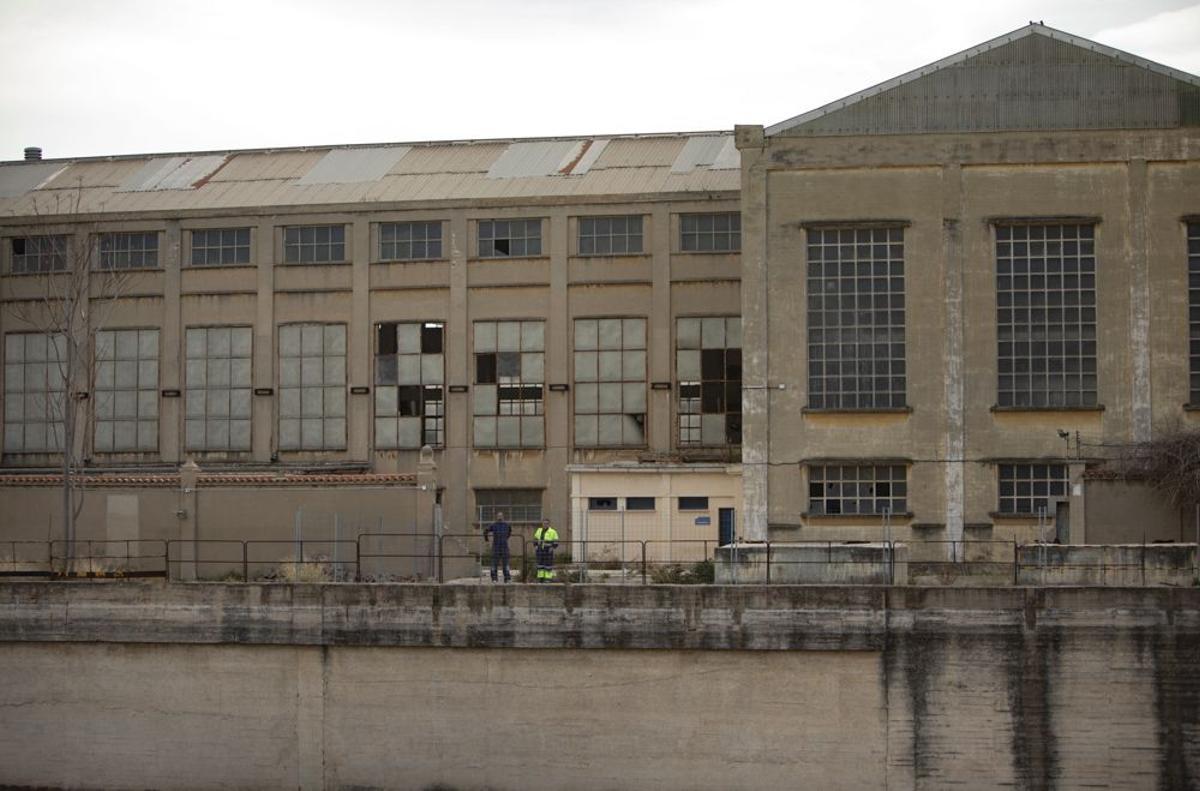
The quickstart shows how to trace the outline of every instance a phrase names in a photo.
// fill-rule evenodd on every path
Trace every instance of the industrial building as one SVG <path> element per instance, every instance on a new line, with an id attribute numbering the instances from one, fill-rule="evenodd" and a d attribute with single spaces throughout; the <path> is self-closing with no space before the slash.
<path id="1" fill-rule="evenodd" d="M 177 538 L 176 516 L 196 539 L 210 531 L 291 534 L 286 516 L 248 518 L 232 499 L 214 499 L 199 523 L 187 508 L 132 506 L 126 498 L 190 460 L 215 475 L 289 476 L 290 504 L 321 510 L 329 475 L 341 486 L 415 483 L 423 445 L 432 449 L 436 495 L 405 499 L 409 523 L 467 533 L 502 511 L 519 524 L 547 518 L 598 540 L 636 535 L 678 542 L 877 538 L 885 526 L 896 538 L 1035 537 L 1052 525 L 1064 541 L 1088 541 L 1086 469 L 1094 447 L 1140 441 L 1174 425 L 1196 425 L 1200 379 L 1200 78 L 1034 24 L 775 126 L 720 132 L 338 146 L 54 160 L 31 148 L 26 160 L 0 164 L 0 330 L 4 334 L 3 535 L 41 538 L 57 528 L 16 514 L 54 510 L 54 470 L 64 445 L 63 403 L 80 411 L 72 446 L 81 463 L 127 494 L 98 489 L 81 513 L 80 535 Z M 58 363 L 67 349 L 46 309 L 47 288 L 81 268 L 105 322 L 84 329 L 88 386 L 66 392 Z M 376 497 L 356 519 L 396 518 Z M 1180 540 L 1168 523 L 1152 537 Z"/>

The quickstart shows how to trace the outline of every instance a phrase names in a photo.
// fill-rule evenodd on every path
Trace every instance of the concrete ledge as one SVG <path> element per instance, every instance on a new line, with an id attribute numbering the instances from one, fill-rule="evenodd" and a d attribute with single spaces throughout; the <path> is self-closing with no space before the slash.
<path id="1" fill-rule="evenodd" d="M 155 581 L 103 583 L 25 582 L 0 584 L 0 642 L 76 642 L 446 647 L 795 650 L 881 651 L 891 635 L 905 632 L 1006 633 L 1045 629 L 1113 629 L 1153 627 L 1200 633 L 1200 589 L 1082 588 L 1061 589 L 772 586 L 610 586 L 600 585 L 475 587 L 424 585 L 259 585 L 169 584 Z"/>

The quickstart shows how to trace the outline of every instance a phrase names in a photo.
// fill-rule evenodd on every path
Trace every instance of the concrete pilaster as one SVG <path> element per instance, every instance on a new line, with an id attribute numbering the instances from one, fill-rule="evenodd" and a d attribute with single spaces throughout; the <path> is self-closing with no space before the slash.
<path id="1" fill-rule="evenodd" d="M 254 232 L 257 291 L 254 333 L 252 383 L 254 388 L 275 388 L 274 339 L 274 253 L 275 230 L 273 217 L 261 220 Z M 253 418 L 252 427 L 252 444 L 253 460 L 261 462 L 270 461 L 275 449 L 275 397 L 253 395 L 252 400 Z"/>
<path id="2" fill-rule="evenodd" d="M 167 221 L 161 262 L 164 270 L 162 312 L 159 336 L 159 388 L 182 390 L 181 360 L 183 360 L 181 298 L 182 233 L 179 221 Z M 159 448 L 163 462 L 179 462 L 182 458 L 181 440 L 182 434 L 182 398 L 163 398 L 159 397 Z"/>
<path id="3" fill-rule="evenodd" d="M 743 537 L 750 542 L 768 539 L 769 506 L 768 483 L 770 453 L 769 442 L 769 361 L 768 356 L 769 310 L 767 228 L 767 179 L 763 130 L 762 126 L 738 126 L 735 130 L 736 143 L 742 157 L 742 280 L 743 384 L 742 414 L 743 422 L 742 464 L 743 480 Z"/>
<path id="4" fill-rule="evenodd" d="M 944 290 L 946 307 L 943 376 L 945 384 L 945 426 L 944 449 L 945 511 L 943 517 L 948 542 L 963 539 L 965 497 L 965 417 L 964 390 L 966 371 L 964 359 L 963 261 L 962 222 L 962 169 L 959 163 L 949 163 L 942 169 L 942 241 Z M 953 554 L 954 544 L 948 544 L 947 552 Z"/>
<path id="5" fill-rule="evenodd" d="M 1152 438 L 1151 384 L 1150 371 L 1150 295 L 1147 220 L 1147 161 L 1143 158 L 1133 158 L 1128 164 L 1127 173 L 1129 194 L 1127 204 L 1129 215 L 1127 221 L 1128 232 L 1125 238 L 1127 264 L 1125 268 L 1130 274 L 1129 350 L 1131 361 L 1131 402 L 1130 439 L 1134 442 L 1145 442 Z"/>

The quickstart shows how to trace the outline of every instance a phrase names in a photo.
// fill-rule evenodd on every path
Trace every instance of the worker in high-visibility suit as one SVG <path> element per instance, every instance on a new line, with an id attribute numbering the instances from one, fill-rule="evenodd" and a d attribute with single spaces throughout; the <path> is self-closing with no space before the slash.
<path id="1" fill-rule="evenodd" d="M 538 583 L 551 582 L 555 579 L 554 564 L 554 553 L 558 546 L 558 533 L 551 525 L 548 519 L 544 519 L 541 524 L 534 532 L 533 537 L 535 549 L 537 567 L 536 576 Z"/>

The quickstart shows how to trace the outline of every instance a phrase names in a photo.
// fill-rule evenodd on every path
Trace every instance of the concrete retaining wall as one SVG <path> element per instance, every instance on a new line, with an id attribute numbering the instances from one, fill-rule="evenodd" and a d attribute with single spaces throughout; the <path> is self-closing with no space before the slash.
<path id="1" fill-rule="evenodd" d="M 0 587 L 0 785 L 86 788 L 492 788 L 497 789 L 726 788 L 917 789 L 944 787 L 1186 789 L 1200 779 L 1200 589 L 917 589 L 913 588 L 520 586 L 496 587 L 24 583 Z"/>

